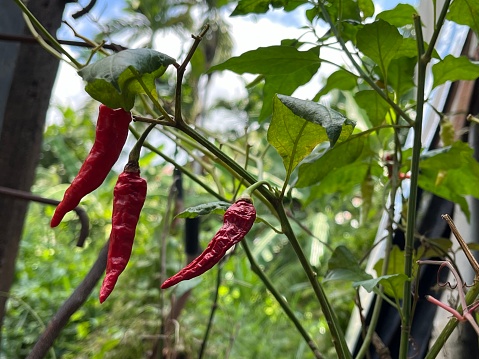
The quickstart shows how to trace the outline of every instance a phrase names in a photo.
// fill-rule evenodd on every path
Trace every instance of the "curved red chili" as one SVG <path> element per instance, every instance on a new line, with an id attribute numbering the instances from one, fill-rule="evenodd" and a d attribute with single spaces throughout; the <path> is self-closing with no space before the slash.
<path id="1" fill-rule="evenodd" d="M 138 165 L 129 163 L 119 177 L 114 189 L 113 211 L 112 218 L 112 228 L 110 236 L 109 247 L 106 271 L 106 275 L 101 287 L 99 300 L 101 304 L 106 300 L 113 290 L 119 276 L 126 267 L 130 257 L 134 240 L 136 228 L 139 219 L 140 213 L 145 201 L 147 190 L 147 182 L 141 177 Z"/>
<path id="2" fill-rule="evenodd" d="M 250 198 L 241 198 L 232 205 L 225 211 L 223 225 L 210 242 L 204 252 L 176 274 L 165 281 L 161 286 L 162 289 L 168 288 L 184 280 L 191 279 L 200 275 L 210 269 L 221 260 L 229 248 L 238 243 L 243 239 L 250 230 L 256 218 L 256 211 Z"/>
<path id="3" fill-rule="evenodd" d="M 131 113 L 121 109 L 111 109 L 104 105 L 100 105 L 94 145 L 80 169 L 79 172 L 66 191 L 62 200 L 56 209 L 51 221 L 51 227 L 56 227 L 61 221 L 66 213 L 72 210 L 78 205 L 82 198 L 96 189 L 102 184 L 112 167 L 118 159 L 128 135 L 128 126 L 132 119 Z"/>

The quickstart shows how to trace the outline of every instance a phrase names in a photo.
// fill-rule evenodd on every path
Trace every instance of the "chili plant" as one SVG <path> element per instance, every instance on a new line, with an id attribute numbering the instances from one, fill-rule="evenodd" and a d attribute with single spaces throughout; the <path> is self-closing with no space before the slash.
<path id="1" fill-rule="evenodd" d="M 267 129 L 267 142 L 282 160 L 283 170 L 278 177 L 264 172 L 254 142 L 240 149 L 246 156 L 243 162 L 236 160 L 228 149 L 228 141 L 210 135 L 184 114 L 184 76 L 190 63 L 209 30 L 208 24 L 192 38 L 190 48 L 180 63 L 167 55 L 151 49 L 132 49 L 109 55 L 91 64 L 82 65 L 48 34 L 21 2 L 16 1 L 39 32 L 55 45 L 52 53 L 65 55 L 86 83 L 85 92 L 105 106 L 133 114 L 134 121 L 153 124 L 215 179 L 216 188 L 188 168 L 147 142 L 139 142 L 146 148 L 169 162 L 202 188 L 215 201 L 183 211 L 185 217 L 224 211 L 224 224 L 204 253 L 163 284 L 165 288 L 203 273 L 219 262 L 231 247 L 241 241 L 252 270 L 262 281 L 304 340 L 314 357 L 322 358 L 325 354 L 299 319 L 297 314 L 251 253 L 248 235 L 254 221 L 288 239 L 330 332 L 335 354 L 338 358 L 351 358 L 352 354 L 324 283 L 333 280 L 348 281 L 378 295 L 368 328 L 364 328 L 363 342 L 357 356 L 364 357 L 372 340 L 382 301 L 387 301 L 396 308 L 401 320 L 400 359 L 408 358 L 413 306 L 414 259 L 421 251 L 415 248 L 418 187 L 457 203 L 469 217 L 466 195 L 479 196 L 479 164 L 472 158 L 472 148 L 451 135 L 451 127 L 442 108 L 433 108 L 442 118 L 444 148 L 423 153 L 422 132 L 425 109 L 431 92 L 448 81 L 473 80 L 479 77 L 479 66 L 468 58 L 439 53 L 436 48 L 445 21 L 467 25 L 477 35 L 479 28 L 474 16 L 479 10 L 475 2 L 446 0 L 441 6 L 434 0 L 433 32 L 430 38 L 424 39 L 422 18 L 412 5 L 400 4 L 394 9 L 376 13 L 372 1 L 327 2 L 320 1 L 275 2 L 274 6 L 286 6 L 284 11 L 301 10 L 309 21 L 304 33 L 312 40 L 288 39 L 279 44 L 252 50 L 203 70 L 206 77 L 227 70 L 239 74 L 248 73 L 258 75 L 248 88 L 262 84 L 262 105 L 256 125 Z M 369 204 L 379 197 L 387 214 L 385 249 L 375 277 L 344 247 L 330 243 L 326 246 L 333 249 L 326 278 L 321 278 L 298 239 L 299 233 L 313 234 L 311 230 L 303 226 L 290 205 L 295 199 L 311 205 L 333 193 L 348 196 L 359 196 L 365 208 L 363 215 L 367 222 Z M 294 90 L 311 81 L 324 63 L 335 66 L 335 70 L 308 100 L 293 97 Z M 126 243 L 121 243 L 120 257 L 127 261 L 144 195 L 143 184 L 141 190 L 131 201 L 137 204 Z M 176 69 L 176 82 L 169 98 L 158 91 L 155 82 L 171 64 Z M 232 16 L 269 12 L 269 4 L 258 7 L 247 1 L 238 1 Z M 107 266 L 107 291 L 101 294 L 102 301 L 108 296 L 126 261 L 117 269 L 111 260 Z M 114 205 L 110 253 L 117 251 L 116 221 L 125 208 Z M 249 199 L 236 198 L 242 187 L 255 188 L 256 203 L 261 203 L 261 210 L 254 209 Z M 339 50 L 347 60 L 343 65 L 322 56 L 323 49 Z M 405 244 L 401 250 L 392 246 L 393 233 L 398 230 L 405 231 Z M 217 168 L 232 179 L 233 186 L 226 192 L 218 179 Z M 318 102 L 328 95 L 333 99 L 338 94 L 347 100 L 334 102 L 328 107 Z M 402 267 L 390 272 L 392 258 L 403 258 Z M 97 52 L 101 52 L 103 45 L 81 37 Z M 384 197 L 374 196 L 377 188 L 383 188 Z M 256 133 L 253 126 L 247 132 L 250 137 Z M 131 125 L 130 131 L 139 138 L 137 130 Z M 433 254 L 446 255 L 436 248 Z M 254 171 L 249 165 L 256 160 Z M 138 172 L 135 166 L 133 173 L 137 178 Z"/>

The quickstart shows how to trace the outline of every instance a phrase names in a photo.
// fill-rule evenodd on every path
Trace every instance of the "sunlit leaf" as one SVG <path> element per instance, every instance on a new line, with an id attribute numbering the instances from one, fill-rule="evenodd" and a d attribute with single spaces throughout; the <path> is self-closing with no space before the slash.
<path id="1" fill-rule="evenodd" d="M 290 95 L 300 86 L 306 84 L 319 69 L 321 62 L 318 54 L 318 50 L 313 48 L 307 51 L 299 51 L 295 46 L 273 46 L 269 47 L 261 47 L 255 50 L 249 51 L 237 57 L 233 57 L 226 61 L 210 68 L 209 73 L 217 71 L 229 70 L 239 74 L 247 73 L 264 75 L 265 84 L 263 90 L 263 104 L 259 119 L 263 120 L 271 115 L 273 98 L 274 94 L 279 93 Z"/>
<path id="2" fill-rule="evenodd" d="M 383 11 L 376 16 L 379 19 L 381 19 L 396 27 L 400 27 L 408 25 L 413 25 L 413 15 L 417 14 L 417 10 L 413 6 L 409 4 L 401 4 L 403 3 L 397 5 L 394 9 L 388 10 Z"/>
<path id="3" fill-rule="evenodd" d="M 375 9 L 374 4 L 372 0 L 358 0 L 358 5 L 362 12 L 363 12 L 363 16 L 364 18 L 371 17 L 374 15 L 374 11 Z"/>
<path id="4" fill-rule="evenodd" d="M 145 91 L 138 81 L 137 76 L 131 69 L 135 69 L 142 81 L 153 96 L 157 97 L 155 85 L 154 81 L 164 73 L 169 65 L 176 61 L 167 55 L 150 49 L 132 49 L 122 51 L 102 59 L 78 71 L 79 75 L 87 82 L 85 89 L 88 94 L 96 100 L 111 108 L 117 108 L 121 107 L 128 111 L 134 107 L 135 95 L 145 93 Z"/>
<path id="5" fill-rule="evenodd" d="M 316 103 L 311 101 L 306 101 L 283 95 L 276 95 L 274 99 L 273 110 L 273 116 L 268 131 L 267 137 L 268 141 L 278 152 L 283 159 L 283 163 L 286 169 L 287 173 L 291 173 L 298 163 L 306 157 L 319 144 L 325 141 L 329 141 L 332 147 L 337 142 L 341 142 L 348 138 L 355 126 L 355 122 L 348 119 L 341 114 Z"/>
<path id="6" fill-rule="evenodd" d="M 318 55 L 311 51 L 300 51 L 292 46 L 271 46 L 269 47 L 261 47 L 255 50 L 248 51 L 237 57 L 233 57 L 222 63 L 214 66 L 209 69 L 208 73 L 216 71 L 229 70 L 239 74 L 247 73 L 269 75 L 281 75 L 295 73 L 311 66 L 315 66 L 319 67 L 320 61 Z"/>
<path id="7" fill-rule="evenodd" d="M 456 57 L 448 55 L 441 61 L 432 66 L 432 71 L 434 78 L 433 87 L 436 87 L 448 81 L 467 80 L 476 80 L 479 76 L 479 63 L 469 60 L 466 56 Z"/>
<path id="8" fill-rule="evenodd" d="M 476 0 L 457 0 L 453 1 L 449 9 L 446 19 L 453 21 L 459 24 L 469 26 L 479 37 L 479 2 Z"/>
<path id="9" fill-rule="evenodd" d="M 380 68 L 382 73 L 385 74 L 390 62 L 396 55 L 403 41 L 403 38 L 396 27 L 381 19 L 370 24 L 366 24 L 357 34 L 357 46 L 359 50 L 374 61 Z"/>

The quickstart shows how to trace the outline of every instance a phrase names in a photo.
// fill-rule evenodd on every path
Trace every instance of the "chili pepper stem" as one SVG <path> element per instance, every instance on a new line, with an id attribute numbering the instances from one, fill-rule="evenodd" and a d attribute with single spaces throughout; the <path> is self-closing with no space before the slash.
<path id="1" fill-rule="evenodd" d="M 138 139 L 135 145 L 132 149 L 129 155 L 129 163 L 132 162 L 136 162 L 138 163 L 140 155 L 141 149 L 146 139 L 146 138 L 151 131 L 151 130 L 157 125 L 153 123 L 152 125 L 151 123 Z"/>
<path id="2" fill-rule="evenodd" d="M 270 185 L 268 181 L 264 180 L 261 180 L 248 187 L 248 188 L 244 190 L 239 198 L 244 199 L 251 199 L 252 195 L 253 192 L 261 186 L 264 185 L 266 185 L 269 189 L 271 191 L 273 190 L 271 185 Z"/>

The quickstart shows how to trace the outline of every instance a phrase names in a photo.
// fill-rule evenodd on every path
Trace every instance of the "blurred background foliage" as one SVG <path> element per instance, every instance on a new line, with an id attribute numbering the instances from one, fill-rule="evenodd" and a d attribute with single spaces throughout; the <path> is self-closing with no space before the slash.
<path id="1" fill-rule="evenodd" d="M 84 306 L 76 313 L 55 343 L 51 358 L 131 358 L 150 357 L 161 330 L 162 319 L 169 310 L 169 298 L 176 291 L 166 291 L 160 296 L 160 253 L 162 241 L 166 241 L 168 276 L 184 266 L 183 219 L 172 221 L 164 214 L 173 210 L 174 203 L 171 199 L 174 167 L 155 154 L 144 149 L 141 160 L 142 172 L 149 185 L 146 203 L 141 215 L 130 262 L 109 299 L 101 306 L 97 300 L 99 285 Z M 214 63 L 218 63 L 231 56 L 232 44 L 228 27 L 218 8 L 227 2 L 128 1 L 124 17 L 102 26 L 103 32 L 97 34 L 96 39 L 114 39 L 133 30 L 132 42 L 141 40 L 143 46 L 153 45 L 155 37 L 172 30 L 184 37 L 186 45 L 193 34 L 207 21 L 212 24 L 212 31 L 202 43 L 193 60 L 184 82 L 184 117 L 205 129 L 205 134 L 241 163 L 245 161 L 246 148 L 261 164 L 267 179 L 285 178 L 281 159 L 266 141 L 267 122 L 258 122 L 262 98 L 262 86 L 250 87 L 247 98 L 232 102 L 222 99 L 206 107 L 203 101 L 211 77 L 203 73 Z M 83 200 L 81 204 L 90 217 L 90 235 L 83 248 L 74 247 L 80 224 L 73 212 L 67 215 L 59 228 L 52 230 L 49 223 L 54 207 L 31 203 L 17 263 L 17 273 L 2 334 L 1 358 L 21 358 L 26 356 L 47 322 L 85 276 L 108 238 L 111 222 L 112 190 L 125 161 L 123 155 L 103 185 Z M 222 265 L 208 272 L 197 281 L 176 325 L 177 357 L 196 357 L 204 337 L 220 272 L 217 308 L 205 355 L 210 358 L 310 358 L 311 354 L 304 341 L 252 270 L 242 248 L 238 247 Z M 361 187 L 310 199 L 310 189 L 294 190 L 288 198 L 289 211 L 295 220 L 294 229 L 311 263 L 322 277 L 326 272 L 330 249 L 344 244 L 360 259 L 366 254 L 374 239 L 384 199 L 383 189 L 376 184 L 369 213 L 362 213 Z M 318 304 L 294 252 L 285 238 L 259 222 L 246 238 L 258 261 L 324 353 L 334 357 L 326 323 L 322 319 Z M 36 183 L 32 191 L 45 197 L 60 199 L 65 189 L 76 174 L 93 143 L 98 103 L 87 103 L 81 111 L 60 107 L 64 123 L 50 125 L 46 128 L 41 162 L 37 171 Z M 197 161 L 166 137 L 165 132 L 155 131 L 147 140 L 194 172 L 213 189 L 219 182 L 228 200 L 232 197 L 240 183 L 218 165 L 204 158 L 212 167 L 217 183 L 208 173 L 198 170 Z M 354 302 L 355 292 L 350 284 L 335 283 L 324 286 L 344 329 L 348 322 Z M 243 125 L 251 130 L 223 129 L 219 133 L 208 120 L 214 111 L 228 111 L 229 116 L 248 120 Z M 184 207 L 217 200 L 184 175 Z M 221 215 L 201 217 L 200 243 L 204 248 L 222 223 Z M 156 83 L 167 107 L 173 101 L 174 79 L 167 75 Z M 331 96 L 332 108 L 345 112 L 349 98 L 340 92 Z M 259 216 L 276 223 L 266 207 L 257 200 Z M 253 173 L 259 170 L 258 162 L 249 160 L 248 167 Z M 134 142 L 131 134 L 124 156 Z M 142 104 L 138 101 L 135 110 L 142 114 Z"/>

